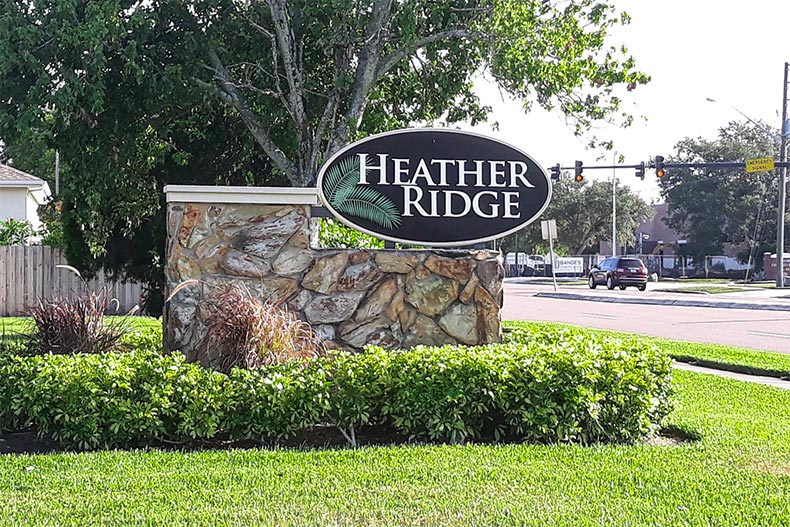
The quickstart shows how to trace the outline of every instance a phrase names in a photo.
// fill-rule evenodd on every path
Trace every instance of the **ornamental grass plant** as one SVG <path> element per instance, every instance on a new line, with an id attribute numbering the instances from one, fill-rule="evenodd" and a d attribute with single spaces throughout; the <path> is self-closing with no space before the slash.
<path id="1" fill-rule="evenodd" d="M 76 298 L 57 296 L 48 299 L 40 298 L 36 304 L 27 308 L 26 314 L 31 317 L 34 328 L 27 337 L 26 349 L 32 354 L 93 354 L 125 350 L 122 339 L 130 327 L 125 317 L 116 317 L 110 322 L 104 317 L 111 303 L 107 289 L 104 288 L 96 292 L 90 291 Z"/>
<path id="2" fill-rule="evenodd" d="M 220 357 L 219 370 L 228 373 L 234 368 L 253 369 L 280 363 L 303 360 L 324 354 L 326 350 L 323 342 L 308 323 L 300 319 L 293 313 L 258 298 L 242 285 L 234 284 L 214 291 L 210 294 L 207 304 L 210 315 L 205 343 L 211 354 Z"/>

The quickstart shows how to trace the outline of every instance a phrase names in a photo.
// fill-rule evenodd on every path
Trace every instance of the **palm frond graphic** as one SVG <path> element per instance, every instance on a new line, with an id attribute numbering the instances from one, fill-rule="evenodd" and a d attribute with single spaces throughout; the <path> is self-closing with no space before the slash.
<path id="1" fill-rule="evenodd" d="M 401 216 L 395 204 L 389 198 L 372 188 L 364 186 L 358 184 L 360 165 L 359 158 L 355 156 L 348 156 L 328 171 L 324 185 L 325 194 L 330 205 L 337 211 L 371 221 L 389 230 L 393 230 L 401 224 Z"/>

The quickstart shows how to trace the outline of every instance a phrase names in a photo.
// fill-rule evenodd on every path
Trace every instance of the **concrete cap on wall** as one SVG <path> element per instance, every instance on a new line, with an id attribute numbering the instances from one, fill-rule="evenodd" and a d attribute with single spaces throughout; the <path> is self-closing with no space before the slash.
<path id="1" fill-rule="evenodd" d="M 196 185 L 166 185 L 164 189 L 168 203 L 221 203 L 291 205 L 305 205 L 316 206 L 320 205 L 317 188 L 273 187 L 210 186 Z"/>

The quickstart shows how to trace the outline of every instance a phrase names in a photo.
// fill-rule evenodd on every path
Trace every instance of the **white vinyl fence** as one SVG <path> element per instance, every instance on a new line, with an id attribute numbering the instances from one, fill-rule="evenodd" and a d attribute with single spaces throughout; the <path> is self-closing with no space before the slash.
<path id="1" fill-rule="evenodd" d="M 70 270 L 55 267 L 67 263 L 60 251 L 51 247 L 43 246 L 0 246 L 0 316 L 22 316 L 27 306 L 34 305 L 39 298 L 65 297 L 72 298 L 86 292 L 86 285 Z M 88 282 L 87 290 L 96 292 L 106 286 L 110 298 L 118 299 L 118 308 L 112 303 L 109 314 L 124 314 L 138 304 L 143 289 L 141 284 L 113 282 L 102 276 Z"/>

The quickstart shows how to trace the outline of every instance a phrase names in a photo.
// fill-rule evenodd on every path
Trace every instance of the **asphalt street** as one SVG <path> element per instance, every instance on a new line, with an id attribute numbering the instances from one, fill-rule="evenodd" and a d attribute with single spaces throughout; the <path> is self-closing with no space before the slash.
<path id="1" fill-rule="evenodd" d="M 682 291 L 684 285 L 675 283 L 649 283 L 647 291 L 641 292 L 634 288 L 609 290 L 599 287 L 592 291 L 585 285 L 570 285 L 561 282 L 556 292 L 549 281 L 520 278 L 505 279 L 504 306 L 502 316 L 504 320 L 533 320 L 562 322 L 584 326 L 623 331 L 680 340 L 721 344 L 771 351 L 790 353 L 790 289 L 760 288 L 716 294 L 694 294 Z"/>

